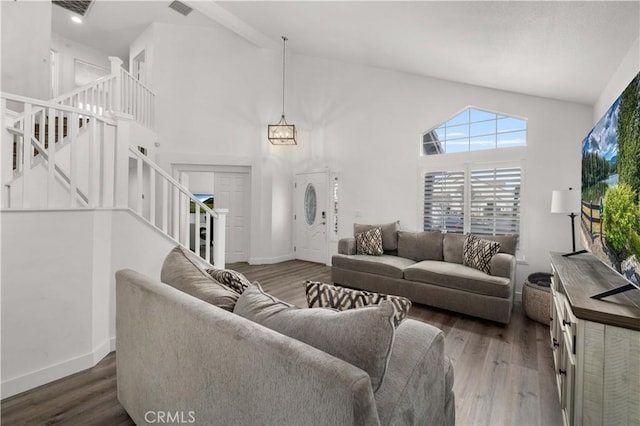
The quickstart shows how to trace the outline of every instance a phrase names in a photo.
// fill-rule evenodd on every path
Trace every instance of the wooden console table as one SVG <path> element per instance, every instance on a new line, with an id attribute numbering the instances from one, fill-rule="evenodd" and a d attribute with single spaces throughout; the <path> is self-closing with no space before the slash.
<path id="1" fill-rule="evenodd" d="M 598 260 L 595 256 L 589 253 L 564 258 L 560 253 L 551 253 L 551 262 L 553 273 L 551 289 L 552 295 L 550 334 L 564 425 L 640 425 L 640 290 L 633 290 L 600 300 L 593 300 L 591 296 L 626 283 L 625 279 Z"/>

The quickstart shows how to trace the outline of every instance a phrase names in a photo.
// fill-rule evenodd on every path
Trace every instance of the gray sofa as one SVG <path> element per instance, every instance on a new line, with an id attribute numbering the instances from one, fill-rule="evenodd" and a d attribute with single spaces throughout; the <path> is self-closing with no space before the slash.
<path id="1" fill-rule="evenodd" d="M 507 324 L 510 320 L 513 305 L 516 264 L 515 256 L 517 236 L 484 237 L 501 243 L 500 252 L 491 258 L 490 274 L 463 265 L 463 246 L 466 236 L 458 234 L 445 234 L 438 232 L 404 232 L 395 230 L 396 224 L 372 225 L 382 227 L 384 254 L 380 256 L 356 255 L 356 242 L 354 238 L 344 238 L 339 241 L 338 253 L 332 257 L 332 281 L 337 284 L 360 289 L 403 296 L 417 303 L 441 308 Z M 356 224 L 355 232 L 366 228 Z"/>
<path id="2" fill-rule="evenodd" d="M 200 425 L 419 425 L 453 425 L 455 421 L 455 403 L 452 391 L 453 369 L 444 354 L 444 337 L 439 329 L 414 320 L 405 320 L 396 328 L 390 356 L 382 384 L 374 394 L 367 373 L 347 362 L 192 296 L 173 287 L 130 270 L 116 272 L 117 391 L 119 400 L 137 425 L 148 424 L 157 419 L 157 412 L 178 414 Z"/>

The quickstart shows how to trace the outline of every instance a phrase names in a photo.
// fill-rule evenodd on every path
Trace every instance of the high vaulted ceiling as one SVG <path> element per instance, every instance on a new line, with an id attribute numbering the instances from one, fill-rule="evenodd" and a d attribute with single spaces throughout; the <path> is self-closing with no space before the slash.
<path id="1" fill-rule="evenodd" d="M 289 36 L 287 47 L 293 53 L 328 58 L 511 91 L 589 104 L 593 104 L 630 48 L 640 35 L 640 1 L 384 1 L 326 2 L 318 1 L 193 1 L 184 1 L 197 10 L 185 18 L 167 8 L 170 1 L 131 1 L 123 2 L 97 1 L 87 15 L 82 41 L 111 54 L 126 56 L 126 46 L 153 20 L 191 25 L 223 25 L 261 47 L 281 49 L 280 35 Z M 71 22 L 58 22 L 54 11 L 53 30 L 69 38 L 73 37 L 62 27 L 69 27 Z M 124 55 L 112 49 L 125 50 Z"/>

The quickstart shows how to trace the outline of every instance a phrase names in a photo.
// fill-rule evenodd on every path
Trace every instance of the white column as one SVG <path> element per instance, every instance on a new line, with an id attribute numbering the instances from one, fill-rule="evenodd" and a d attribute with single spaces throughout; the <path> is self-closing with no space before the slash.
<path id="1" fill-rule="evenodd" d="M 7 110 L 6 99 L 3 97 L 0 101 L 0 140 L 1 148 L 0 157 L 2 160 L 0 167 L 2 171 L 2 207 L 6 208 L 10 207 L 10 192 L 9 187 L 5 186 L 12 180 L 13 170 L 13 135 L 8 132 L 6 128 L 7 124 L 6 115 Z"/>
<path id="2" fill-rule="evenodd" d="M 112 105 L 114 112 L 122 112 L 121 97 L 121 89 L 122 85 L 121 76 L 121 71 L 123 62 L 120 58 L 111 56 L 107 58 L 111 61 L 111 75 L 115 77 L 112 96 L 113 105 Z"/>
<path id="3" fill-rule="evenodd" d="M 130 131 L 130 123 L 133 117 L 126 114 L 117 113 L 113 115 L 117 124 L 116 131 L 115 154 L 115 208 L 128 208 L 129 179 L 129 161 Z"/>
<path id="4" fill-rule="evenodd" d="M 226 216 L 230 210 L 226 209 L 216 209 L 213 211 L 217 214 L 217 218 L 214 218 L 214 266 L 221 269 L 225 268 L 226 234 Z"/>

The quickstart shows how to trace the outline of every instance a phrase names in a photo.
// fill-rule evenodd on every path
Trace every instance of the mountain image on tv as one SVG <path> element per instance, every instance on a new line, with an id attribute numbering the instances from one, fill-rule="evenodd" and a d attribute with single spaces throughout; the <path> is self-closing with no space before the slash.
<path id="1" fill-rule="evenodd" d="M 583 140 L 582 145 L 582 204 L 581 221 L 584 240 L 589 249 L 603 261 L 616 269 L 636 285 L 640 284 L 640 208 L 639 200 L 640 190 L 640 72 L 632 81 Z"/>

